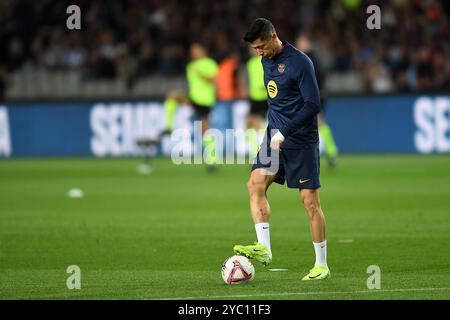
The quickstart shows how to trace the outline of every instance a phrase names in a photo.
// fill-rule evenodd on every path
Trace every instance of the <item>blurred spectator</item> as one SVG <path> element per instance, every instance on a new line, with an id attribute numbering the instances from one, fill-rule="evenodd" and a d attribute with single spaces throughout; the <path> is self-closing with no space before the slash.
<path id="1" fill-rule="evenodd" d="M 367 1 L 359 0 L 285 0 L 274 6 L 269 0 L 229 1 L 190 0 L 152 0 L 148 1 L 128 0 L 2 0 L 0 4 L 0 27 L 1 63 L 10 74 L 29 62 L 39 67 L 82 70 L 88 77 L 132 79 L 155 74 L 182 76 L 189 59 L 189 44 L 195 42 L 203 43 L 214 60 L 220 61 L 230 46 L 240 51 L 244 62 L 248 58 L 246 47 L 241 38 L 246 26 L 258 16 L 269 17 L 277 26 L 280 37 L 292 43 L 297 32 L 309 32 L 314 43 L 324 74 L 355 72 L 365 77 L 367 91 L 380 92 L 430 90 L 448 90 L 450 51 L 450 1 L 426 0 Z M 367 5 L 376 3 L 382 8 L 382 30 L 368 30 L 365 26 Z M 82 15 L 81 31 L 69 31 L 66 27 L 66 8 L 73 4 L 80 6 Z"/>
<path id="2" fill-rule="evenodd" d="M 366 76 L 366 82 L 367 88 L 369 92 L 378 93 L 388 93 L 393 91 L 394 87 L 391 77 L 391 73 L 386 64 L 380 59 L 376 58 L 376 59 L 372 60 L 368 66 L 366 70 L 367 71 Z"/>
<path id="3" fill-rule="evenodd" d="M 66 59 L 65 63 L 67 67 L 75 69 L 83 67 L 86 62 L 87 58 L 87 51 L 83 44 L 80 32 L 74 32 L 70 34 L 69 41 L 66 54 Z"/>
<path id="4" fill-rule="evenodd" d="M 431 59 L 429 50 L 426 48 L 421 48 L 416 55 L 415 63 L 415 67 L 417 79 L 417 85 L 419 90 L 428 90 L 432 88 L 433 76 L 433 67 Z"/>
<path id="5" fill-rule="evenodd" d="M 5 97 L 6 83 L 6 78 L 5 78 L 7 73 L 5 68 L 0 66 L 0 102 L 2 99 L 3 101 Z"/>

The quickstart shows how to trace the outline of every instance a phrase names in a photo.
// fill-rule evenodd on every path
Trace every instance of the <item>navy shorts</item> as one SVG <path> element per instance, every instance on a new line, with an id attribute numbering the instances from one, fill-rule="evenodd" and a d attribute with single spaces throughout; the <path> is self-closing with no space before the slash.
<path id="1" fill-rule="evenodd" d="M 273 160 L 269 162 L 267 157 L 271 158 L 272 151 L 268 145 L 267 150 L 268 151 L 260 149 L 255 159 L 255 161 L 252 167 L 252 171 L 259 168 L 265 168 L 276 175 L 274 182 L 284 185 L 286 180 L 288 188 L 305 189 L 316 189 L 320 188 L 320 158 L 318 146 L 311 146 L 310 148 L 296 149 L 285 149 L 281 148 L 278 159 Z M 276 164 L 278 162 L 278 167 Z"/>

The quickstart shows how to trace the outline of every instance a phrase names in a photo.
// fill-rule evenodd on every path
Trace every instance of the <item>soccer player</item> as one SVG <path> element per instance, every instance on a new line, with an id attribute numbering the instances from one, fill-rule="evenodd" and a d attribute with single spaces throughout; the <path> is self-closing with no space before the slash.
<path id="1" fill-rule="evenodd" d="M 249 152 L 251 157 L 255 157 L 258 151 L 259 141 L 258 142 L 259 131 L 266 128 L 265 120 L 267 112 L 267 93 L 264 82 L 264 71 L 261 62 L 262 57 L 257 54 L 256 50 L 250 47 L 250 52 L 251 56 L 247 61 L 246 65 L 248 80 L 248 94 L 250 105 L 250 109 L 247 121 L 247 131 L 246 133 L 250 148 Z"/>
<path id="2" fill-rule="evenodd" d="M 287 42 L 279 40 L 272 22 L 263 18 L 257 18 L 243 37 L 262 57 L 262 63 L 264 70 L 264 80 L 269 96 L 268 126 L 265 137 L 257 156 L 247 185 L 249 193 L 251 214 L 254 222 L 258 241 L 253 245 L 237 245 L 233 248 L 236 254 L 242 254 L 265 265 L 272 261 L 269 220 L 271 214 L 266 192 L 272 182 L 283 184 L 287 181 L 287 187 L 298 189 L 300 198 L 309 217 L 311 234 L 316 256 L 314 267 L 301 280 L 318 280 L 330 277 L 330 271 L 327 265 L 327 248 L 325 220 L 320 204 L 319 191 L 320 186 L 319 173 L 318 127 L 317 116 L 320 110 L 320 97 L 313 64 L 307 56 Z M 274 169 L 273 163 L 268 164 L 264 151 L 272 160 L 276 158 L 271 154 L 277 154 L 279 159 L 278 170 Z"/>
<path id="3" fill-rule="evenodd" d="M 188 98 L 184 93 L 174 90 L 168 93 L 164 101 L 164 106 L 166 117 L 166 126 L 163 134 L 170 134 L 173 129 L 175 117 L 177 110 L 180 105 L 189 105 L 191 104 Z"/>
<path id="4" fill-rule="evenodd" d="M 186 70 L 186 74 L 189 90 L 189 98 L 195 111 L 200 118 L 203 138 L 203 146 L 206 148 L 210 146 L 213 152 L 207 153 L 208 159 L 206 159 L 209 171 L 214 168 L 211 166 L 217 162 L 216 155 L 216 148 L 214 139 L 212 135 L 205 135 L 209 127 L 209 115 L 211 110 L 216 103 L 216 87 L 215 82 L 218 70 L 218 65 L 213 59 L 209 57 L 206 48 L 202 45 L 198 43 L 193 43 L 190 48 L 191 61 L 187 65 Z"/>
<path id="5" fill-rule="evenodd" d="M 323 87 L 324 78 L 317 60 L 312 50 L 311 42 L 308 33 L 300 33 L 296 39 L 296 47 L 310 58 L 314 65 L 315 69 L 315 73 L 321 95 L 321 99 L 320 103 L 321 111 L 318 115 L 318 123 L 319 135 L 323 142 L 325 151 L 325 155 L 327 160 L 330 167 L 335 167 L 337 159 L 338 153 L 338 149 L 334 140 L 332 132 L 330 126 L 327 124 L 323 115 L 325 113 L 326 101 L 326 95 L 325 91 Z"/>

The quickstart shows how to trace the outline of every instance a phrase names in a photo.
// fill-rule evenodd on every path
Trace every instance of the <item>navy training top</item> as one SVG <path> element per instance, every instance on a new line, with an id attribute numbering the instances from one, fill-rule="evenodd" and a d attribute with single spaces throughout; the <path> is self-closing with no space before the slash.
<path id="1" fill-rule="evenodd" d="M 310 58 L 305 54 L 292 46 L 289 42 L 283 41 L 284 48 L 281 53 L 270 59 L 262 58 L 262 63 L 264 71 L 264 81 L 269 97 L 267 101 L 269 107 L 268 114 L 268 130 L 275 129 L 279 130 L 285 138 L 282 148 L 289 149 L 301 149 L 310 148 L 318 145 L 319 139 L 318 133 L 317 114 L 320 110 L 320 96 L 316 77 L 313 64 Z"/>

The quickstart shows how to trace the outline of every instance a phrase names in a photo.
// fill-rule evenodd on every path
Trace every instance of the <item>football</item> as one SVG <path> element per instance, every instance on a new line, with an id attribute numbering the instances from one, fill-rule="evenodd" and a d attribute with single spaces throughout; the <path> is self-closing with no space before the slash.
<path id="1" fill-rule="evenodd" d="M 239 255 L 235 255 L 226 259 L 222 265 L 221 272 L 222 277 L 225 283 L 230 284 L 240 284 L 249 282 L 253 280 L 255 275 L 255 270 L 253 265 L 251 261 L 247 257 Z"/>

